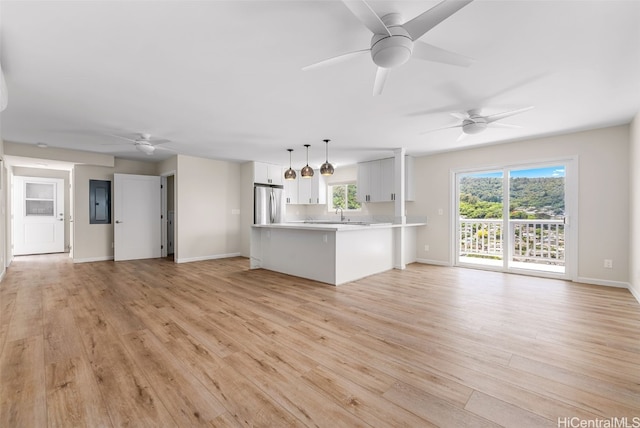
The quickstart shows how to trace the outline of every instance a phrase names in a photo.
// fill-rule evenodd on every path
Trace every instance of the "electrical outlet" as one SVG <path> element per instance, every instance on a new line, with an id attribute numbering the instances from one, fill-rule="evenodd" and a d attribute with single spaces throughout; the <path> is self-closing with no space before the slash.
<path id="1" fill-rule="evenodd" d="M 439 208 L 438 211 L 438 215 L 443 215 L 444 212 L 442 208 Z"/>
<path id="2" fill-rule="evenodd" d="M 425 244 L 424 247 L 424 251 L 426 252 L 430 251 L 430 249 L 429 245 Z"/>
<path id="3" fill-rule="evenodd" d="M 609 268 L 609 269 L 613 268 L 613 261 L 610 259 L 604 259 L 604 268 Z"/>

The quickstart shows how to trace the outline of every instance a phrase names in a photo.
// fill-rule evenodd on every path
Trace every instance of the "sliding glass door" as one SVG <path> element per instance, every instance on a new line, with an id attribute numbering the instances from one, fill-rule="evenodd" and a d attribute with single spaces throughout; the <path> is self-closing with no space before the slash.
<path id="1" fill-rule="evenodd" d="M 507 271 L 522 271 L 547 275 L 566 277 L 567 269 L 567 253 L 569 234 L 568 222 L 567 173 L 569 160 L 557 163 L 534 165 L 523 167 L 507 167 L 497 170 L 462 172 L 456 174 L 456 264 L 492 268 Z"/>

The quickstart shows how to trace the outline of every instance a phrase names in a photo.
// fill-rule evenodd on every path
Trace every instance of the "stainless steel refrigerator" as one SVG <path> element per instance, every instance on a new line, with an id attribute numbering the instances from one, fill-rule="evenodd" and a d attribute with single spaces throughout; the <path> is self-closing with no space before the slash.
<path id="1" fill-rule="evenodd" d="M 285 201 L 283 186 L 275 186 L 256 184 L 254 186 L 254 224 L 265 224 L 280 223 L 284 221 Z"/>

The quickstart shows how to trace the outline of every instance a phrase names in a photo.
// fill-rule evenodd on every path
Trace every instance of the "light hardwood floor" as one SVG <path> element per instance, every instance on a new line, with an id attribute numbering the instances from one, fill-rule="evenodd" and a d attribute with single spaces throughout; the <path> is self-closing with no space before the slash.
<path id="1" fill-rule="evenodd" d="M 489 272 L 414 264 L 404 271 L 395 270 L 336 287 L 262 270 L 248 270 L 248 259 L 239 258 L 181 264 L 159 259 L 129 262 L 103 262 L 73 265 L 65 256 L 16 257 L 0 287 L 0 427 L 89 426 L 299 426 L 344 427 L 503 426 L 526 427 L 558 426 L 558 422 L 592 421 L 626 417 L 640 426 L 640 306 L 627 290 Z"/>

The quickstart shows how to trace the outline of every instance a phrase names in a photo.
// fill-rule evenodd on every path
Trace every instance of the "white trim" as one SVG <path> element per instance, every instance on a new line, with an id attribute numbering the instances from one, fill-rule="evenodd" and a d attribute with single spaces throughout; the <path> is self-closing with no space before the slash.
<path id="1" fill-rule="evenodd" d="M 213 255 L 188 258 L 175 259 L 175 263 L 186 263 L 193 262 L 210 260 L 226 258 L 237 257 L 241 256 L 240 252 L 236 253 L 233 253 Z"/>
<path id="2" fill-rule="evenodd" d="M 161 238 L 161 257 L 167 257 L 168 253 L 168 248 L 167 223 L 168 219 L 167 202 L 167 176 L 162 175 L 160 176 L 161 188 L 161 228 L 160 232 Z"/>
<path id="3" fill-rule="evenodd" d="M 453 267 L 452 266 L 449 262 L 436 260 L 418 258 L 414 261 L 417 263 L 433 265 L 449 267 Z"/>
<path id="4" fill-rule="evenodd" d="M 595 285 L 605 286 L 619 288 L 628 288 L 631 292 L 631 288 L 628 282 L 604 280 L 595 278 L 577 277 L 576 282 L 581 283 Z"/>
<path id="5" fill-rule="evenodd" d="M 72 263 L 85 263 L 92 262 L 107 261 L 111 261 L 115 258 L 112 256 L 100 256 L 102 257 L 86 258 L 78 259 L 74 258 Z"/>
<path id="6" fill-rule="evenodd" d="M 3 269 L 1 273 L 0 271 L 0 281 L 1 283 L 4 278 L 6 273 L 6 269 Z"/>
<path id="7" fill-rule="evenodd" d="M 511 171 L 523 168 L 529 169 L 562 164 L 565 168 L 565 211 L 568 215 L 565 230 L 565 242 L 569 242 L 569 247 L 565 247 L 565 271 L 562 275 L 547 272 L 538 275 L 539 271 L 521 270 L 517 268 L 509 267 L 508 263 L 511 258 L 511 249 L 507 239 L 503 244 L 503 266 L 498 269 L 502 272 L 553 278 L 577 282 L 578 249 L 578 192 L 579 158 L 576 154 L 553 159 L 539 160 L 529 160 L 523 163 L 503 164 L 499 166 L 482 166 L 470 168 L 464 168 L 450 169 L 450 200 L 451 211 L 449 236 L 451 240 L 450 251 L 450 257 L 454 266 L 477 268 L 460 262 L 458 245 L 459 217 L 459 175 L 466 174 L 474 174 L 484 172 L 501 172 L 503 181 L 508 185 L 503 187 L 503 219 L 507 219 L 504 224 L 508 225 L 508 206 L 504 201 L 508 201 L 510 176 Z M 484 269 L 488 270 L 499 270 L 497 269 Z"/>
<path id="8" fill-rule="evenodd" d="M 637 292 L 630 284 L 628 288 L 628 289 L 638 302 L 639 304 L 640 302 L 640 292 Z"/>

